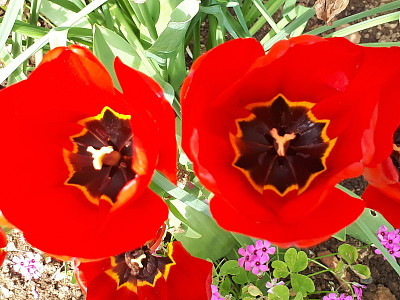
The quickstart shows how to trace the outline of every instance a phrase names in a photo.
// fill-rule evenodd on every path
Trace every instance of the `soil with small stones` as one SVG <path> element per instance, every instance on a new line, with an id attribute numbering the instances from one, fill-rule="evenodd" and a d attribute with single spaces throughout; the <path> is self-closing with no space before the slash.
<path id="1" fill-rule="evenodd" d="M 42 252 L 31 247 L 24 238 L 21 231 L 14 229 L 7 233 L 8 240 L 7 255 L 3 265 L 0 270 L 0 300 L 52 300 L 60 299 L 63 300 L 84 300 L 85 298 L 77 284 L 73 283 L 72 268 L 71 264 L 58 261 L 46 255 Z M 13 257 L 25 257 L 28 252 L 41 254 L 41 261 L 44 266 L 40 272 L 41 276 L 37 279 L 30 279 L 15 271 Z"/>

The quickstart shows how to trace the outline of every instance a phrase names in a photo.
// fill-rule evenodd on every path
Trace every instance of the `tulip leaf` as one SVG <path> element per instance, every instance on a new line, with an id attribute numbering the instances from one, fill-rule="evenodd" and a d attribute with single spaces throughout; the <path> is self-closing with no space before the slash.
<path id="1" fill-rule="evenodd" d="M 184 0 L 174 9 L 171 15 L 171 19 L 167 26 L 152 46 L 147 50 L 152 57 L 154 55 L 163 59 L 167 58 L 169 54 L 173 52 L 183 43 L 185 39 L 185 35 L 188 28 L 193 17 L 198 13 L 199 7 L 200 2 L 196 0 Z"/>
<path id="2" fill-rule="evenodd" d="M 55 25 L 60 26 L 64 23 L 73 18 L 79 10 L 80 9 L 73 11 L 65 8 L 59 5 L 47 0 L 42 0 L 40 12 L 43 14 L 55 24 Z M 90 25 L 86 18 L 83 18 L 82 20 L 78 22 L 75 26 L 82 27 L 90 27 Z"/>
<path id="3" fill-rule="evenodd" d="M 307 295 L 307 293 L 316 291 L 315 290 L 315 286 L 311 278 L 308 277 L 304 275 L 298 274 L 291 274 L 290 279 L 291 277 L 291 284 L 295 292 L 300 292 L 304 295 Z"/>
<path id="4" fill-rule="evenodd" d="M 208 258 L 212 260 L 218 259 L 226 255 L 237 243 L 233 236 L 228 232 L 219 227 L 215 221 L 209 216 L 178 200 L 170 200 L 169 202 L 184 216 L 189 227 L 202 237 L 196 238 L 190 237 L 185 233 L 174 233 L 174 237 L 183 244 L 184 247 L 194 256 L 205 259 Z"/>
<path id="5" fill-rule="evenodd" d="M 142 62 L 140 58 L 136 53 L 130 44 L 126 41 L 120 36 L 112 31 L 106 28 L 99 26 L 94 26 L 94 42 L 93 49 L 94 53 L 101 61 L 105 66 L 111 75 L 113 79 L 114 85 L 118 88 L 120 88 L 119 83 L 114 70 L 114 61 L 117 56 L 121 59 L 123 63 L 142 72 L 147 73 L 147 69 Z"/>
<path id="6" fill-rule="evenodd" d="M 350 265 L 355 263 L 358 257 L 358 253 L 356 248 L 355 247 L 348 244 L 343 244 L 338 247 L 338 252 L 341 257 Z"/>

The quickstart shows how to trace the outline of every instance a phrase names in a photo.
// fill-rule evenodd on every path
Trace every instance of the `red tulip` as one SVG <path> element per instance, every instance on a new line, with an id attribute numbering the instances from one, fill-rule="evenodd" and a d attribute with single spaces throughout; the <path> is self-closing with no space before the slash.
<path id="1" fill-rule="evenodd" d="M 276 43 L 266 55 L 260 44 L 252 39 L 237 39 L 221 45 L 203 55 L 194 63 L 181 91 L 183 132 L 182 137 L 183 148 L 193 162 L 197 174 L 204 185 L 216 195 L 211 201 L 211 211 L 215 219 L 225 229 L 268 240 L 282 246 L 310 246 L 327 238 L 355 220 L 363 211 L 364 203 L 335 188 L 335 184 L 346 178 L 358 176 L 362 173 L 366 158 L 374 151 L 367 147 L 365 135 L 377 129 L 370 125 L 379 100 L 384 94 L 389 78 L 376 61 L 377 54 L 383 55 L 386 63 L 395 57 L 394 52 L 357 46 L 342 38 L 323 39 L 315 36 L 301 36 Z"/>
<path id="2" fill-rule="evenodd" d="M 163 200 L 150 190 L 148 186 L 155 169 L 161 170 L 172 182 L 176 180 L 176 148 L 173 110 L 164 98 L 162 90 L 151 78 L 126 66 L 117 58 L 115 62 L 115 70 L 123 92 L 117 90 L 105 68 L 90 51 L 82 47 L 74 45 L 54 49 L 45 56 L 43 61 L 28 79 L 0 91 L 4 114 L 0 121 L 3 128 L 3 146 L 1 150 L 4 170 L 2 174 L 3 192 L 0 208 L 8 221 L 23 231 L 26 238 L 34 246 L 53 255 L 92 258 L 107 257 L 138 247 L 153 237 L 161 225 L 167 218 L 168 210 Z"/>
<path id="3" fill-rule="evenodd" d="M 81 263 L 76 272 L 77 278 L 79 278 L 82 286 L 87 287 L 87 300 L 107 300 L 111 299 L 126 300 L 209 300 L 211 297 L 211 287 L 212 265 L 210 262 L 191 256 L 182 246 L 180 242 L 173 242 L 168 245 L 168 253 L 164 256 L 153 255 L 150 251 L 150 247 L 146 246 L 109 258 L 94 262 Z"/>

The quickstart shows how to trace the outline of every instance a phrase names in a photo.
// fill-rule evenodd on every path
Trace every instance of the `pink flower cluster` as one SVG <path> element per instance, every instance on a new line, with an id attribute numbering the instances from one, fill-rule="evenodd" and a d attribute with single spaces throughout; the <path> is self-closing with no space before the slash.
<path id="1" fill-rule="evenodd" d="M 256 275 L 260 275 L 264 272 L 266 272 L 269 268 L 267 264 L 270 259 L 269 254 L 273 254 L 277 251 L 275 247 L 271 247 L 271 243 L 265 240 L 259 240 L 253 245 L 247 245 L 246 248 L 247 249 L 241 248 L 237 251 L 242 257 L 238 259 L 238 263 L 240 267 L 244 267 L 245 271 L 252 271 L 252 273 Z"/>
<path id="2" fill-rule="evenodd" d="M 24 276 L 27 280 L 36 279 L 38 279 L 41 275 L 43 269 L 43 265 L 41 261 L 41 257 L 40 254 L 34 254 L 30 252 L 27 252 L 27 257 L 19 256 L 14 256 L 12 260 L 14 262 L 13 269 L 17 272 Z"/>
<path id="3" fill-rule="evenodd" d="M 220 295 L 218 287 L 214 285 L 211 285 L 212 295 L 211 299 L 209 300 L 224 300 L 224 298 Z"/>
<path id="4" fill-rule="evenodd" d="M 354 298 L 351 296 L 347 296 L 344 294 L 337 295 L 336 293 L 331 293 L 327 296 L 325 296 L 321 299 L 324 300 L 351 300 Z"/>
<path id="5" fill-rule="evenodd" d="M 378 238 L 382 244 L 388 251 L 391 256 L 395 259 L 399 257 L 400 257 L 400 231 L 399 229 L 395 229 L 389 232 L 386 226 L 382 225 L 379 229 L 377 233 Z M 382 252 L 378 249 L 376 249 L 375 252 L 377 254 L 382 254 Z"/>

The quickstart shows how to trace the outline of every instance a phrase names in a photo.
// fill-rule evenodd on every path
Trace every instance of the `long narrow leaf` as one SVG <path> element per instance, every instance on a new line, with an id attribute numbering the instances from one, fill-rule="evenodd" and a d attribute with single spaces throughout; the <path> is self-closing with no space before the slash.
<path id="1" fill-rule="evenodd" d="M 37 41 L 31 46 L 28 48 L 16 58 L 12 62 L 2 69 L 0 71 L 0 82 L 4 81 L 16 68 L 46 44 L 48 43 L 49 37 L 49 33 Z M 95 0 L 89 4 L 72 18 L 64 23 L 61 27 L 70 27 L 80 20 L 88 14 L 100 6 L 108 0 Z"/>
<path id="2" fill-rule="evenodd" d="M 0 26 L 0 49 L 3 49 L 9 35 L 10 34 L 18 15 L 22 8 L 22 6 L 24 2 L 24 0 L 11 0 L 8 6 L 6 13 L 5 13 L 3 21 Z M 0 81 L 1 82 L 5 79 L 1 80 Z"/>

